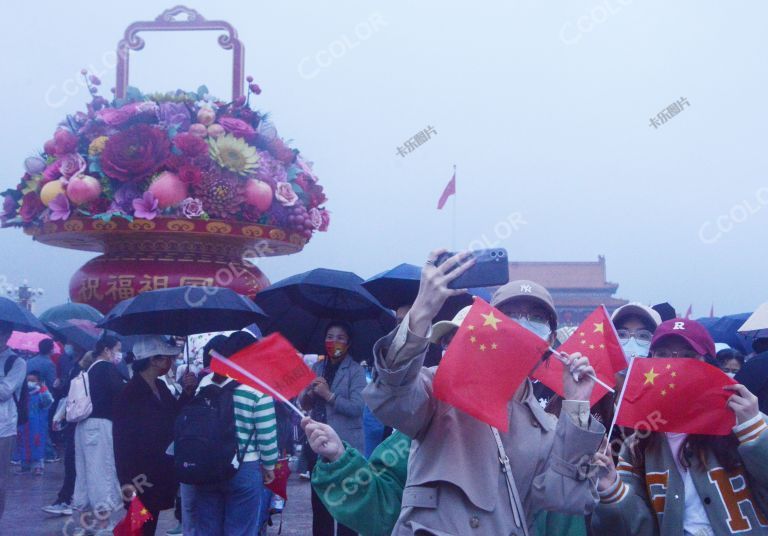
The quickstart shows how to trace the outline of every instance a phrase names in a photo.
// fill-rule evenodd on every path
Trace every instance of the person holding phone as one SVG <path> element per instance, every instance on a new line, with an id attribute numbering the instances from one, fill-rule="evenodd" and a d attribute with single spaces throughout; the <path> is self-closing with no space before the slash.
<path id="1" fill-rule="evenodd" d="M 366 402 L 380 420 L 404 433 L 413 440 L 401 510 L 392 534 L 405 535 L 423 532 L 455 534 L 530 534 L 537 511 L 548 510 L 584 515 L 592 512 L 598 500 L 594 479 L 590 477 L 590 462 L 603 439 L 605 428 L 589 416 L 589 401 L 594 382 L 587 374 L 594 373 L 587 358 L 579 354 L 567 355 L 564 376 L 565 399 L 560 419 L 544 412 L 535 398 L 529 379 L 522 383 L 509 403 L 509 430 L 498 434 L 508 460 L 513 460 L 510 479 L 503 473 L 494 428 L 434 398 L 432 384 L 436 370 L 422 367 L 431 331 L 431 320 L 447 299 L 463 290 L 450 288 L 452 282 L 471 269 L 475 262 L 467 253 L 454 255 L 438 266 L 436 261 L 443 251 L 431 252 L 423 269 L 418 296 L 411 310 L 398 328 L 375 344 L 374 353 L 377 376 L 364 392 Z M 494 295 L 492 305 L 544 339 L 552 341 L 554 328 L 550 312 L 551 298 L 544 288 L 528 282 L 513 282 L 501 287 Z"/>

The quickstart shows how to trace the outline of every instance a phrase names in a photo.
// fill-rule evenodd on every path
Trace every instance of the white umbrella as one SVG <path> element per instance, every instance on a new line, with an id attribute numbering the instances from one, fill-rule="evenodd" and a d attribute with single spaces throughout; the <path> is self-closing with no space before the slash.
<path id="1" fill-rule="evenodd" d="M 757 333 L 763 330 L 768 330 L 768 301 L 759 306 L 753 313 L 737 331 L 740 333 L 750 333 L 756 336 L 765 334 Z"/>

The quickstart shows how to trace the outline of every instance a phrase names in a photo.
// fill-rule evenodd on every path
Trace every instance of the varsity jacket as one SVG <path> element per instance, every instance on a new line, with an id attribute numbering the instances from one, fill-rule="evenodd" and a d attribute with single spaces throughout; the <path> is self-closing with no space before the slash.
<path id="1" fill-rule="evenodd" d="M 683 482 L 667 440 L 659 441 L 646 448 L 644 475 L 635 462 L 627 445 L 631 445 L 634 437 L 630 437 L 622 448 L 617 466 L 619 477 L 611 488 L 600 493 L 601 501 L 592 517 L 592 527 L 595 535 L 670 536 L 683 536 L 685 497 Z M 753 419 L 735 427 L 734 432 L 740 443 L 737 449 L 743 463 L 730 473 L 718 463 L 713 453 L 707 453 L 704 465 L 697 459 L 690 459 L 690 475 L 703 505 L 714 534 L 718 536 L 737 534 L 741 536 L 768 535 L 768 426 L 765 415 L 760 414 Z"/>

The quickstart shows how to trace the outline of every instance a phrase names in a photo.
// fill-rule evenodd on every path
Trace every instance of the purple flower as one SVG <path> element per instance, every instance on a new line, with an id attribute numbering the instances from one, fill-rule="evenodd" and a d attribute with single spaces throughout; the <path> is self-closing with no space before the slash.
<path id="1" fill-rule="evenodd" d="M 181 207 L 183 215 L 188 218 L 198 217 L 202 216 L 204 212 L 203 208 L 203 204 L 201 200 L 192 197 L 184 199 L 181 203 Z"/>
<path id="2" fill-rule="evenodd" d="M 143 218 L 148 220 L 152 220 L 157 216 L 158 210 L 158 201 L 151 192 L 147 191 L 140 197 L 133 200 L 134 216 L 137 218 Z"/>
<path id="3" fill-rule="evenodd" d="M 63 221 L 69 218 L 71 213 L 70 205 L 67 197 L 63 194 L 59 194 L 52 200 L 50 202 L 48 206 L 50 210 L 50 221 L 62 220 Z"/>
<path id="4" fill-rule="evenodd" d="M 43 172 L 43 179 L 46 183 L 59 178 L 61 175 L 60 167 L 61 167 L 62 160 L 57 160 L 51 164 L 47 166 Z"/>
<path id="5" fill-rule="evenodd" d="M 106 108 L 99 111 L 96 115 L 105 123 L 110 126 L 118 127 L 133 118 L 141 114 L 152 112 L 156 112 L 157 108 L 157 104 L 153 102 L 134 102 L 125 105 L 119 108 Z"/>
<path id="6" fill-rule="evenodd" d="M 141 192 L 138 186 L 133 183 L 125 183 L 114 192 L 114 204 L 122 211 L 128 213 L 133 206 L 133 201 L 141 196 Z"/>
<path id="7" fill-rule="evenodd" d="M 184 131 L 188 130 L 191 124 L 191 113 L 185 104 L 172 102 L 164 102 L 159 105 L 157 113 L 159 123 L 167 128 L 174 126 L 179 130 Z"/>
<path id="8" fill-rule="evenodd" d="M 28 157 L 24 162 L 25 170 L 31 175 L 36 175 L 41 173 L 45 170 L 46 166 L 46 162 L 43 158 L 36 156 Z"/>

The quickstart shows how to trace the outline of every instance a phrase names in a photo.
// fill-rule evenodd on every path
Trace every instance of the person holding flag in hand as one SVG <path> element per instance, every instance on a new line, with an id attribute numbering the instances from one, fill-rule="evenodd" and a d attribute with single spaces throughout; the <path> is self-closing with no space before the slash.
<path id="1" fill-rule="evenodd" d="M 593 532 L 598 535 L 683 536 L 742 534 L 746 536 L 768 534 L 768 426 L 765 415 L 759 412 L 757 400 L 743 385 L 737 384 L 716 367 L 714 342 L 704 327 L 693 320 L 677 318 L 662 323 L 657 329 L 650 346 L 650 359 L 635 359 L 631 364 L 617 412 L 616 423 L 638 430 L 623 445 L 616 466 L 610 453 L 597 453 L 596 463 L 605 468 L 597 485 L 601 501 L 592 518 Z"/>
<path id="2" fill-rule="evenodd" d="M 605 428 L 590 417 L 588 401 L 594 385 L 593 371 L 587 358 L 578 354 L 565 357 L 564 384 L 566 399 L 560 419 L 544 412 L 533 395 L 531 383 L 527 378 L 552 343 L 552 325 L 547 320 L 546 302 L 528 282 L 511 282 L 496 291 L 492 303 L 511 317 L 477 299 L 438 368 L 422 368 L 431 332 L 431 321 L 449 297 L 464 291 L 449 288 L 449 283 L 472 266 L 467 253 L 455 255 L 438 266 L 436 262 L 443 251 L 431 252 L 423 271 L 417 300 L 399 327 L 374 345 L 376 377 L 363 393 L 376 418 L 413 438 L 401 510 L 392 534 L 404 535 L 424 532 L 454 534 L 529 534 L 537 511 L 545 510 L 584 515 L 592 511 L 598 499 L 589 464 L 604 437 Z M 456 361 L 471 376 L 481 375 L 487 381 L 471 385 L 484 394 L 474 401 L 482 410 L 456 408 L 466 402 L 461 384 L 437 396 L 448 385 L 455 385 Z M 511 376 L 520 379 L 503 401 L 502 420 L 497 415 L 483 416 L 482 407 L 496 405 Z M 476 345 L 462 356 L 465 344 Z M 487 425 L 489 419 L 499 426 Z"/>

